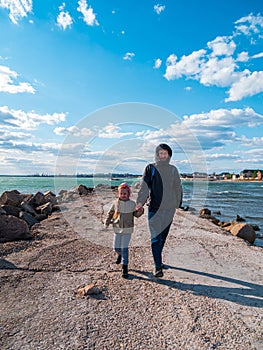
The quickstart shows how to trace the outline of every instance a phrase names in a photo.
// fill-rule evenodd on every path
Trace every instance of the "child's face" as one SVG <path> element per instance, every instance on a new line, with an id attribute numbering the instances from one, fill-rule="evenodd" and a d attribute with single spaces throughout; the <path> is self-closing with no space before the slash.
<path id="1" fill-rule="evenodd" d="M 119 199 L 122 200 L 128 200 L 129 198 L 129 193 L 127 189 L 122 189 L 124 188 L 120 189 L 119 194 Z"/>

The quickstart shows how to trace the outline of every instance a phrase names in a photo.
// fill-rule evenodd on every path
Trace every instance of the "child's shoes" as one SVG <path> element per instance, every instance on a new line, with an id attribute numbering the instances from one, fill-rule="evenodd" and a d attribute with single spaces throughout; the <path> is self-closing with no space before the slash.
<path id="1" fill-rule="evenodd" d="M 127 278 L 128 276 L 128 265 L 122 265 L 122 276 L 123 278 Z"/>
<path id="2" fill-rule="evenodd" d="M 115 263 L 118 264 L 122 263 L 121 262 L 121 256 L 119 253 Z"/>

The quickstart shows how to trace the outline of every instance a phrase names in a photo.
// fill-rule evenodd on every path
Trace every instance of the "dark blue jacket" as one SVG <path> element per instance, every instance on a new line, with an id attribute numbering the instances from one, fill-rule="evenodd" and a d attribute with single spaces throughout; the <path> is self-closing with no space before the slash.
<path id="1" fill-rule="evenodd" d="M 144 205 L 148 199 L 149 208 L 158 209 L 179 208 L 182 202 L 182 189 L 180 177 L 179 173 L 176 167 L 166 162 L 161 161 L 154 164 L 150 164 L 146 166 L 143 176 L 142 180 L 141 187 L 138 194 L 137 203 L 141 203 Z"/>

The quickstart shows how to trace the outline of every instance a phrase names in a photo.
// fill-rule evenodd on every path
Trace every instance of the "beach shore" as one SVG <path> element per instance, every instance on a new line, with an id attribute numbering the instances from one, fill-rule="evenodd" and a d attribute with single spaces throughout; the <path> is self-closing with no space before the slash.
<path id="1" fill-rule="evenodd" d="M 132 350 L 141 349 L 237 349 L 242 350 L 263 349 L 262 325 L 263 321 L 263 250 L 227 233 L 209 221 L 179 209 L 174 218 L 164 252 L 164 261 L 168 269 L 164 269 L 164 277 L 159 279 L 153 277 L 153 265 L 147 221 L 147 209 L 142 217 L 137 220 L 130 248 L 129 276 L 127 280 L 121 277 L 120 267 L 114 263 L 116 256 L 112 249 L 113 230 L 103 231 L 103 222 L 108 207 L 117 194 L 113 190 L 102 188 L 97 189 L 94 193 L 61 203 L 61 211 L 53 213 L 49 218 L 34 226 L 32 230 L 33 240 L 1 243 L 0 273 L 1 289 L 0 305 L 1 315 L 1 334 L 0 345 L 2 350 L 39 349 L 128 349 Z M 77 296 L 78 289 L 92 283 L 97 286 L 99 293 L 82 297 Z M 132 194 L 136 199 L 136 189 Z"/>

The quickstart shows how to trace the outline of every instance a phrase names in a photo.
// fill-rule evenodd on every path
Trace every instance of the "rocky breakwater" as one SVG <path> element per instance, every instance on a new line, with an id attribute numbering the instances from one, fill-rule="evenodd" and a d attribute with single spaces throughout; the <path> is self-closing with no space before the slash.
<path id="1" fill-rule="evenodd" d="M 23 194 L 16 190 L 2 192 L 0 199 L 0 242 L 5 242 L 32 238 L 30 232 L 31 227 L 45 219 L 55 210 L 59 210 L 56 195 L 49 191 L 45 193 L 38 192 L 35 194 Z"/>
<path id="2" fill-rule="evenodd" d="M 81 196 L 85 196 L 93 192 L 94 189 L 81 184 L 71 190 L 61 190 L 57 197 L 53 192 L 49 191 L 44 193 L 38 192 L 35 194 L 23 194 L 16 190 L 7 191 L 3 192 L 0 198 L 0 243 L 22 240 L 27 240 L 33 238 L 31 232 L 33 226 L 48 218 L 53 212 L 60 211 L 61 205 L 65 202 L 73 201 Z"/>
<path id="3" fill-rule="evenodd" d="M 255 231 L 258 230 L 258 227 L 245 223 L 240 223 L 245 220 L 238 215 L 236 216 L 236 220 L 233 220 L 229 222 L 225 222 L 221 221 L 211 214 L 211 210 L 208 209 L 208 208 L 204 208 L 199 211 L 199 216 L 202 218 L 207 219 L 214 223 L 215 225 L 219 226 L 234 236 L 241 238 L 250 243 L 253 244 L 256 238 L 256 234 Z"/>

